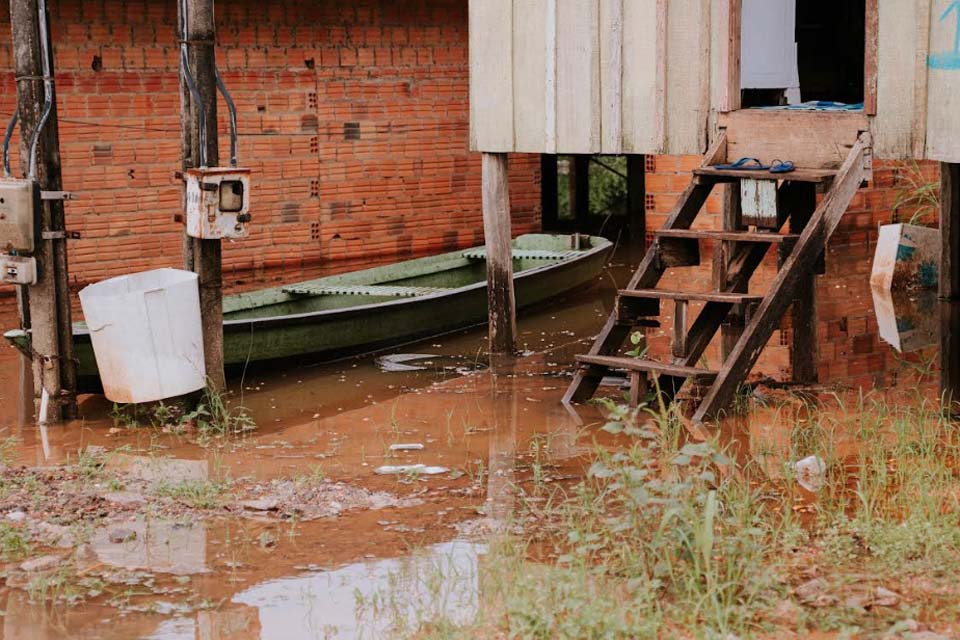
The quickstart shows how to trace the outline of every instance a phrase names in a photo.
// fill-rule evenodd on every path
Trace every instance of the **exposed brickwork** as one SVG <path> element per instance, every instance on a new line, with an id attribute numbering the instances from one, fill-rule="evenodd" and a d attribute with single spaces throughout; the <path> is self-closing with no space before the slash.
<path id="1" fill-rule="evenodd" d="M 468 152 L 467 3 L 462 0 L 351 0 L 306 0 L 295 2 L 239 0 L 218 3 L 218 65 L 238 107 L 240 164 L 253 168 L 253 231 L 249 239 L 224 246 L 225 280 L 292 278 L 325 269 L 356 268 L 359 263 L 471 246 L 482 242 L 479 156 Z M 84 235 L 70 245 L 71 278 L 78 284 L 125 272 L 181 263 L 181 227 L 171 220 L 180 209 L 181 187 L 171 176 L 180 163 L 179 96 L 175 3 L 110 0 L 65 0 L 52 5 L 65 188 L 79 192 L 81 199 L 67 205 L 68 226 Z M 539 162 L 536 156 L 511 157 L 511 187 L 515 234 L 539 228 Z M 9 36 L 0 38 L 0 113 L 5 118 L 14 108 L 15 97 Z M 227 110 L 221 100 L 221 163 L 228 161 Z M 0 2 L 0 34 L 9 32 L 8 7 Z"/>

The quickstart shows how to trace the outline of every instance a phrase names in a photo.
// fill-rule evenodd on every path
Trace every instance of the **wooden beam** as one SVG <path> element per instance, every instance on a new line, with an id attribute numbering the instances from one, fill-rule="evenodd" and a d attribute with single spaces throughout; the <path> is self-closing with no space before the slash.
<path id="1" fill-rule="evenodd" d="M 646 197 L 645 176 L 646 156 L 641 154 L 632 154 L 627 156 L 627 189 L 628 211 L 628 227 L 630 235 L 635 241 L 642 242 L 641 246 L 646 247 Z"/>
<path id="2" fill-rule="evenodd" d="M 865 0 L 865 42 L 864 87 L 864 111 L 866 115 L 873 116 L 877 115 L 878 58 L 879 34 L 879 17 L 878 0 Z"/>
<path id="3" fill-rule="evenodd" d="M 550 231 L 557 229 L 559 219 L 558 202 L 558 179 L 557 156 L 550 154 L 541 154 L 540 159 L 541 181 L 541 230 Z"/>
<path id="4" fill-rule="evenodd" d="M 805 229 L 793 251 L 769 289 L 767 296 L 756 311 L 730 356 L 725 362 L 718 377 L 694 415 L 693 422 L 701 422 L 708 417 L 713 417 L 731 401 L 739 385 L 749 372 L 775 329 L 779 320 L 792 301 L 788 293 L 795 290 L 804 275 L 812 270 L 827 241 L 837 226 L 850 201 L 862 183 L 864 175 L 864 156 L 869 143 L 869 134 L 864 134 L 857 141 L 840 170 L 832 188 Z"/>
<path id="5" fill-rule="evenodd" d="M 811 269 L 801 275 L 793 297 L 791 308 L 791 365 L 793 381 L 804 384 L 815 384 L 818 379 L 818 318 L 816 298 L 816 269 Z M 778 191 L 778 208 L 781 214 L 789 216 L 789 232 L 795 234 L 801 234 L 810 220 L 816 208 L 816 187 L 813 183 L 785 182 Z M 780 265 L 784 265 L 789 258 L 791 247 L 780 247 Z"/>
<path id="6" fill-rule="evenodd" d="M 953 300 L 960 300 L 960 163 L 940 163 L 940 225 L 942 244 L 939 274 L 939 295 L 942 299 Z"/>
<path id="7" fill-rule="evenodd" d="M 574 222 L 575 231 L 585 232 L 590 231 L 586 228 L 589 223 L 589 182 L 590 156 L 581 154 L 570 156 L 569 169 L 569 193 L 570 215 Z"/>
<path id="8" fill-rule="evenodd" d="M 183 158 L 182 163 L 184 170 L 203 166 L 217 166 L 219 162 L 217 127 L 217 108 L 215 46 L 216 29 L 213 0 L 182 0 L 178 5 L 178 19 L 187 44 L 189 68 L 200 95 L 200 104 L 193 98 L 186 82 L 186 77 L 181 68 L 181 119 Z M 184 266 L 198 274 L 206 372 L 209 388 L 219 393 L 226 387 L 223 360 L 223 320 L 221 243 L 219 239 L 196 239 L 184 235 Z M 201 109 L 203 113 L 204 134 L 201 138 Z M 201 139 L 205 145 L 201 150 Z"/>
<path id="9" fill-rule="evenodd" d="M 507 155 L 499 153 L 482 153 L 482 204 L 487 262 L 486 261 L 488 297 L 489 350 L 491 354 L 509 354 L 515 350 L 516 327 L 515 299 L 511 250 L 511 222 L 507 167 Z"/>
<path id="10" fill-rule="evenodd" d="M 54 61 L 46 4 L 33 0 L 11 0 L 10 9 L 19 120 L 21 128 L 21 163 L 24 174 L 28 174 L 31 161 L 35 160 L 35 178 L 42 190 L 62 190 L 62 184 L 56 95 L 53 80 Z M 47 393 L 49 414 L 38 418 L 53 422 L 76 417 L 76 366 L 74 358 L 66 238 L 41 240 L 34 254 L 37 264 L 37 283 L 30 288 L 28 298 L 35 394 Z M 57 233 L 65 230 L 63 201 L 44 201 L 41 207 L 40 231 Z M 36 158 L 31 158 L 31 143 L 45 111 L 45 84 L 49 97 L 49 113 L 36 148 Z M 22 320 L 26 321 L 27 315 L 22 313 Z"/>
<path id="11" fill-rule="evenodd" d="M 940 387 L 943 406 L 951 415 L 956 416 L 960 415 L 960 331 L 957 330 L 960 325 L 960 302 L 952 301 L 940 301 Z"/>

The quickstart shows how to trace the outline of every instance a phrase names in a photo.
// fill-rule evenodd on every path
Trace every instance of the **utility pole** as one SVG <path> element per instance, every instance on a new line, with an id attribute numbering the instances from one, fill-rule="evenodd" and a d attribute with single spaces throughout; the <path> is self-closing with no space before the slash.
<path id="1" fill-rule="evenodd" d="M 48 398 L 47 415 L 38 415 L 39 419 L 55 422 L 76 417 L 76 362 L 74 357 L 63 201 L 44 198 L 41 205 L 39 219 L 39 243 L 34 253 L 37 266 L 37 280 L 28 293 L 35 393 Z M 19 117 L 21 129 L 21 166 L 24 174 L 37 181 L 42 192 L 62 192 L 62 183 L 56 98 L 53 77 L 53 53 L 45 0 L 10 0 L 10 10 Z M 35 144 L 35 132 L 42 127 Z"/>
<path id="2" fill-rule="evenodd" d="M 181 42 L 181 67 L 180 71 L 182 143 L 183 169 L 218 166 L 219 160 L 217 129 L 217 97 L 215 51 L 216 31 L 213 0 L 178 0 L 178 38 Z M 184 233 L 184 267 L 198 274 L 206 372 L 210 390 L 218 392 L 225 390 L 225 380 L 223 358 L 223 334 L 221 240 L 192 238 Z"/>

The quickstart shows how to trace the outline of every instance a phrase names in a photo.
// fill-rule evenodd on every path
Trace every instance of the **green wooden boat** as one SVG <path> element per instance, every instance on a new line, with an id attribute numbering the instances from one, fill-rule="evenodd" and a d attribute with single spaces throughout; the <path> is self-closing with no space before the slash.
<path id="1" fill-rule="evenodd" d="M 484 247 L 470 249 L 226 297 L 224 301 L 224 359 L 229 372 L 254 363 L 308 356 L 318 359 L 368 352 L 485 323 L 486 319 L 486 280 Z M 613 247 L 607 239 L 591 236 L 528 234 L 513 240 L 513 262 L 517 307 L 526 308 L 592 281 L 603 268 Z M 88 328 L 80 321 L 73 326 L 78 363 L 78 385 L 81 391 L 94 392 L 101 388 Z M 29 358 L 29 334 L 21 330 L 7 331 L 3 336 Z"/>

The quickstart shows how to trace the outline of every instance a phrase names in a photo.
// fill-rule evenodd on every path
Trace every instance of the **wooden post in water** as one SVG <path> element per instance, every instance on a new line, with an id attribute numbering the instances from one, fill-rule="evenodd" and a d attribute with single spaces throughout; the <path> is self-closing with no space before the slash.
<path id="1" fill-rule="evenodd" d="M 511 244 L 511 223 L 507 168 L 507 155 L 503 153 L 482 153 L 482 206 L 485 238 L 488 297 L 489 346 L 490 354 L 508 354 L 514 352 L 516 335 L 516 321 Z"/>
<path id="2" fill-rule="evenodd" d="M 941 184 L 940 195 L 940 225 L 942 241 L 942 247 L 939 274 L 939 295 L 941 299 L 952 300 L 960 300 L 960 163 L 940 163 Z"/>
<path id="3" fill-rule="evenodd" d="M 63 201 L 59 200 L 43 200 L 39 218 L 41 238 L 34 254 L 37 264 L 37 283 L 29 288 L 28 313 L 21 309 L 22 320 L 29 317 L 33 355 L 34 393 L 39 398 L 44 392 L 48 395 L 47 414 L 37 418 L 53 422 L 76 417 L 76 366 L 74 356 Z M 62 191 L 62 184 L 56 97 L 53 77 L 54 59 L 45 3 L 34 0 L 10 0 L 10 9 L 19 120 L 21 129 L 21 165 L 24 175 L 29 175 L 31 162 L 35 163 L 35 178 L 43 191 Z M 30 154 L 35 132 L 42 123 L 43 127 L 37 140 L 35 157 Z"/>
<path id="4" fill-rule="evenodd" d="M 646 195 L 645 182 L 646 156 L 641 154 L 632 154 L 627 156 L 627 189 L 628 211 L 628 232 L 635 242 L 639 241 L 641 247 L 646 248 Z"/>
<path id="5" fill-rule="evenodd" d="M 588 232 L 589 214 L 589 179 L 590 155 L 575 155 L 570 157 L 569 166 L 569 197 L 570 213 L 573 220 L 574 230 L 580 232 Z"/>
<path id="6" fill-rule="evenodd" d="M 188 53 L 188 68 L 200 96 L 199 105 L 190 90 L 183 64 L 180 73 L 183 170 L 200 167 L 204 158 L 206 166 L 217 166 L 219 162 L 217 131 L 217 107 L 215 49 L 215 25 L 213 0 L 178 0 L 178 38 L 186 40 Z M 197 239 L 184 235 L 184 266 L 198 274 L 206 373 L 210 390 L 219 392 L 225 389 L 223 354 L 223 334 L 221 241 L 217 239 Z M 204 132 L 201 138 L 201 116 Z"/>
<path id="7" fill-rule="evenodd" d="M 791 309 L 791 360 L 792 378 L 794 382 L 805 384 L 815 384 L 818 380 L 818 316 L 816 300 L 816 273 L 821 271 L 822 260 L 818 260 L 816 265 L 809 273 L 803 274 L 795 291 Z M 802 233 L 812 216 L 817 206 L 815 185 L 811 183 L 787 182 L 778 191 L 778 206 L 781 215 L 789 215 L 789 232 L 798 235 Z M 785 263 L 792 247 L 780 246 L 780 266 Z"/>
<path id="8" fill-rule="evenodd" d="M 941 360 L 940 365 L 941 393 L 945 405 L 955 415 L 960 414 L 960 346 L 958 342 L 960 334 L 960 163 L 941 163 L 940 222 L 942 246 L 939 276 L 939 293 L 941 300 Z"/>
<path id="9" fill-rule="evenodd" d="M 557 229 L 558 223 L 558 179 L 557 156 L 552 154 L 541 154 L 540 158 L 541 178 L 541 230 L 546 231 L 553 231 Z"/>

